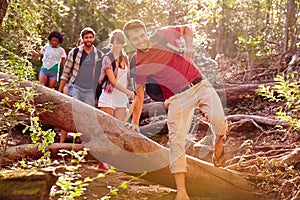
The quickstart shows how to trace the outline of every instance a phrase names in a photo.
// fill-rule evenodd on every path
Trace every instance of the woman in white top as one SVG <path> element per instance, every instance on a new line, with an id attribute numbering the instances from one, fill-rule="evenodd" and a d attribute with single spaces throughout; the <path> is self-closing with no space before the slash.
<path id="1" fill-rule="evenodd" d="M 128 97 L 132 99 L 135 97 L 134 92 L 127 89 L 128 81 L 129 69 L 128 64 L 128 60 L 127 56 L 123 52 L 123 47 L 125 43 L 125 37 L 123 31 L 116 29 L 111 33 L 109 42 L 112 47 L 111 51 L 108 53 L 112 54 L 115 59 L 113 62 L 109 56 L 105 54 L 102 61 L 102 67 L 99 79 L 100 83 L 106 75 L 108 79 L 103 85 L 102 92 L 99 98 L 98 107 L 103 111 L 111 115 L 120 120 L 124 119 L 126 115 L 126 110 L 128 103 Z M 115 69 L 113 69 L 113 63 L 115 61 Z"/>
<path id="2" fill-rule="evenodd" d="M 57 81 L 58 81 L 60 64 L 64 65 L 66 60 L 66 54 L 65 50 L 59 45 L 63 42 L 63 37 L 61 33 L 57 31 L 53 31 L 49 34 L 48 38 L 49 42 L 50 43 L 43 47 L 43 49 L 39 52 L 37 52 L 33 50 L 31 50 L 34 56 L 37 57 L 42 57 L 43 55 L 42 63 L 43 61 L 42 66 L 39 73 L 39 82 L 40 82 L 45 86 L 49 87 L 50 88 L 55 88 Z"/>

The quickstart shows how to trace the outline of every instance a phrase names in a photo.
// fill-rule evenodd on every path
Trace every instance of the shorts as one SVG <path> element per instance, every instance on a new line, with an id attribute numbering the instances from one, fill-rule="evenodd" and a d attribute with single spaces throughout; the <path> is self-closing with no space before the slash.
<path id="1" fill-rule="evenodd" d="M 98 107 L 108 107 L 113 109 L 118 108 L 127 108 L 128 100 L 127 96 L 125 95 L 120 96 L 116 95 L 112 94 L 114 93 L 109 93 L 103 90 L 99 98 L 98 105 Z"/>
<path id="2" fill-rule="evenodd" d="M 43 75 L 45 76 L 50 80 L 54 80 L 58 81 L 58 72 L 49 72 L 41 69 L 39 73 L 39 77 Z"/>

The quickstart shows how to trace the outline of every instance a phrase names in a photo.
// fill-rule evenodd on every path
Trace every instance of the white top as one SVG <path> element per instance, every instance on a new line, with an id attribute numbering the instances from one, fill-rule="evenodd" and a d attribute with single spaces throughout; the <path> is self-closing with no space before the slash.
<path id="1" fill-rule="evenodd" d="M 58 66 L 60 66 L 61 58 L 66 58 L 66 54 L 65 50 L 61 47 L 59 46 L 56 48 L 52 48 L 52 46 L 51 45 L 47 45 L 39 52 L 43 54 L 43 60 L 42 58 L 43 64 L 43 66 L 47 69 L 51 69 L 54 65 L 58 64 Z"/>
<path id="2" fill-rule="evenodd" d="M 113 106 L 117 107 L 121 106 L 122 107 L 127 106 L 128 100 L 128 98 L 126 94 L 122 92 L 117 89 L 114 88 L 112 93 L 113 105 Z M 126 88 L 128 84 L 128 75 L 127 66 L 125 66 L 125 69 L 118 68 L 117 75 L 117 83 L 121 85 Z"/>
<path id="3" fill-rule="evenodd" d="M 124 107 L 126 108 L 128 104 L 128 98 L 126 94 L 122 92 L 115 88 L 114 88 L 112 92 L 110 93 L 109 93 L 103 89 L 99 99 L 98 107 L 110 107 L 114 109 L 117 108 Z M 128 68 L 126 65 L 124 69 L 119 68 L 115 69 L 117 70 L 117 77 L 116 79 L 117 83 L 121 85 L 126 88 L 128 84 Z"/>

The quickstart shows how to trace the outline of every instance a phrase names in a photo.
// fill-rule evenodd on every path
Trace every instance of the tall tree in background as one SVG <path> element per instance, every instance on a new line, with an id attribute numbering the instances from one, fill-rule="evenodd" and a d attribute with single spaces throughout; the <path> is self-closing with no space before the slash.
<path id="1" fill-rule="evenodd" d="M 6 14 L 8 6 L 8 0 L 0 0 L 0 27 L 2 27 L 1 25 Z"/>
<path id="2" fill-rule="evenodd" d="M 295 0 L 288 0 L 287 5 L 286 14 L 286 18 L 284 34 L 284 51 L 288 51 L 293 49 L 294 47 L 295 49 L 295 42 L 296 19 L 296 5 Z"/>
<path id="3" fill-rule="evenodd" d="M 226 16 L 225 15 L 225 0 L 222 0 L 221 5 L 220 17 L 218 29 L 217 35 L 216 46 L 216 53 L 215 53 L 216 55 L 219 54 L 223 53 L 223 43 L 224 29 L 225 24 L 224 24 L 225 22 L 224 21 Z"/>
<path id="4" fill-rule="evenodd" d="M 205 48 L 213 58 L 218 54 L 233 57 L 242 54 L 255 62 L 264 57 L 270 57 L 284 52 L 284 44 L 286 49 L 299 45 L 299 31 L 296 26 L 299 22 L 299 1 L 287 0 L 288 4 L 283 4 L 281 0 L 250 0 L 242 0 L 238 1 L 230 0 L 216 0 L 212 1 L 200 0 L 186 0 L 182 1 L 176 0 L 135 0 L 72 0 L 68 1 L 62 0 L 0 0 L 1 10 L 0 21 L 4 20 L 0 33 L 1 35 L 0 45 L 7 50 L 20 55 L 26 55 L 26 47 L 31 46 L 38 49 L 47 42 L 46 36 L 52 29 L 57 29 L 64 33 L 64 39 L 63 46 L 67 51 L 74 46 L 83 27 L 90 26 L 97 32 L 96 44 L 102 44 L 108 37 L 108 33 L 117 28 L 122 28 L 125 22 L 133 18 L 143 20 L 147 26 L 155 28 L 167 25 L 186 24 L 193 25 L 196 49 Z M 8 5 L 6 17 L 5 11 Z"/>

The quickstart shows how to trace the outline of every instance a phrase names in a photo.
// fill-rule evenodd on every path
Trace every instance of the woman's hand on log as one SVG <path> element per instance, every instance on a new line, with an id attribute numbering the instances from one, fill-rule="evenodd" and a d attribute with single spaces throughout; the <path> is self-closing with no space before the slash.
<path id="1" fill-rule="evenodd" d="M 139 126 L 133 123 L 125 123 L 125 125 L 128 129 L 133 131 L 140 132 L 139 127 Z"/>

